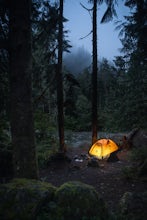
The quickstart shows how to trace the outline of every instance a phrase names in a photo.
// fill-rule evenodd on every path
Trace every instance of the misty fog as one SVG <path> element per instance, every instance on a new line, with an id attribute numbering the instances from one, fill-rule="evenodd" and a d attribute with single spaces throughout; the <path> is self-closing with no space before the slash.
<path id="1" fill-rule="evenodd" d="M 81 47 L 77 48 L 73 48 L 71 49 L 71 53 L 66 53 L 63 58 L 63 64 L 65 68 L 73 74 L 77 74 L 81 72 L 86 68 L 90 66 L 92 61 L 91 55 L 88 51 L 83 48 L 85 47 Z"/>

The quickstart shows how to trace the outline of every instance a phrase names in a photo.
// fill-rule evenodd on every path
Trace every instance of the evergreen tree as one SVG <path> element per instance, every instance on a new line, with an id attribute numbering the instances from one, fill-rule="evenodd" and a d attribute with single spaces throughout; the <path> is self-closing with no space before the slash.
<path id="1" fill-rule="evenodd" d="M 31 75 L 32 68 L 31 57 L 31 18 L 31 0 L 28 1 L 24 0 L 20 1 L 17 0 L 9 2 L 9 35 L 10 51 L 10 90 L 11 112 L 11 128 L 13 151 L 13 156 L 14 176 L 17 177 L 34 178 L 38 178 L 36 156 L 35 139 L 32 106 L 32 98 Z"/>
<path id="2" fill-rule="evenodd" d="M 92 40 L 92 46 L 93 50 L 92 53 L 93 57 L 92 72 L 92 144 L 96 142 L 97 138 L 98 116 L 97 112 L 98 106 L 98 101 L 97 103 L 98 98 L 97 83 L 97 78 L 98 70 L 97 63 L 98 59 L 97 54 L 97 3 L 102 5 L 103 1 L 96 0 L 92 0 L 88 2 L 93 2 L 93 11 L 92 30 L 93 35 Z M 111 1 L 106 1 L 107 5 L 108 5 L 107 9 L 102 18 L 101 22 L 106 22 L 112 19 L 113 14 L 115 14 L 114 5 L 114 1 L 110 0 Z"/>
<path id="3" fill-rule="evenodd" d="M 127 64 L 127 87 L 127 105 L 126 116 L 129 120 L 130 128 L 138 126 L 143 128 L 147 127 L 146 121 L 146 111 L 147 107 L 146 105 L 147 89 L 146 91 L 147 78 L 146 74 L 147 68 L 147 28 L 146 24 L 147 20 L 147 6 L 146 1 L 142 0 L 137 0 L 133 1 L 125 1 L 125 5 L 134 10 L 131 15 L 126 17 L 126 21 L 123 25 L 124 36 L 122 38 L 122 43 L 123 47 L 122 50 L 127 59 L 126 58 Z"/>
<path id="4" fill-rule="evenodd" d="M 59 15 L 59 23 L 58 40 L 58 56 L 57 73 L 57 97 L 58 115 L 58 122 L 59 140 L 59 148 L 60 152 L 64 153 L 66 149 L 65 150 L 64 135 L 64 121 L 63 104 L 63 84 L 62 67 L 63 43 L 63 0 L 60 0 Z"/>
<path id="5" fill-rule="evenodd" d="M 93 25 L 92 29 L 93 31 L 93 35 L 92 40 L 93 38 L 92 45 L 93 51 L 92 55 L 93 55 L 92 74 L 92 144 L 94 144 L 96 142 L 97 138 L 97 0 L 94 0 L 93 3 Z"/>

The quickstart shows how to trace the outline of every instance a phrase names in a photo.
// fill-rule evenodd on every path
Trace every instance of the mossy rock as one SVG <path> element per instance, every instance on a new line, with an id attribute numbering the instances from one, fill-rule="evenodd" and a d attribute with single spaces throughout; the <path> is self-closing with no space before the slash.
<path id="1" fill-rule="evenodd" d="M 146 219 L 147 213 L 147 208 L 146 210 L 147 204 L 147 191 L 144 192 L 140 193 L 138 193 L 126 192 L 123 196 L 120 201 L 120 204 L 118 212 L 118 220 L 142 220 Z"/>
<path id="2" fill-rule="evenodd" d="M 15 179 L 11 182 L 6 184 L 1 184 L 0 187 L 0 219 L 5 220 L 31 220 L 36 219 L 37 214 L 43 204 L 49 201 L 53 198 L 56 188 L 51 185 L 52 184 L 41 182 L 41 181 L 25 179 Z"/>
<path id="3" fill-rule="evenodd" d="M 35 180 L 23 179 L 15 179 L 11 182 L 6 184 L 0 184 L 0 219 L 5 220 L 63 220 L 67 219 L 74 220 L 109 220 L 110 216 L 104 202 L 98 193 L 93 187 L 80 182 L 68 182 L 64 184 L 57 188 L 48 183 L 43 182 Z"/>
<path id="4" fill-rule="evenodd" d="M 58 220 L 63 220 L 67 219 L 74 220 L 76 219 L 81 220 L 108 220 L 109 218 L 108 211 L 106 207 L 104 202 L 98 193 L 92 186 L 79 182 L 67 182 L 59 187 L 56 191 L 55 194 L 55 198 L 54 203 L 50 204 L 50 212 L 49 217 L 51 217 L 47 219 Z M 46 219 L 48 218 L 43 218 Z"/>

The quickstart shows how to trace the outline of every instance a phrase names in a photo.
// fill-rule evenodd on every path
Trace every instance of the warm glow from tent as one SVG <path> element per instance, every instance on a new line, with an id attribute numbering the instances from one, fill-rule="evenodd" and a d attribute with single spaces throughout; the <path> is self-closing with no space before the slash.
<path id="1" fill-rule="evenodd" d="M 89 154 L 92 156 L 94 156 L 98 158 L 99 159 L 104 159 L 109 157 L 111 153 L 119 149 L 118 148 L 118 147 L 112 140 L 108 139 L 101 139 L 97 141 L 92 145 L 92 146 L 89 151 Z"/>

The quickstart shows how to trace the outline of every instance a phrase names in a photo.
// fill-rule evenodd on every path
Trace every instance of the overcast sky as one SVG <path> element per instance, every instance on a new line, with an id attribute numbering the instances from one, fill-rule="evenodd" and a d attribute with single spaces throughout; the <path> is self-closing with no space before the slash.
<path id="1" fill-rule="evenodd" d="M 92 51 L 92 35 L 90 35 L 82 40 L 79 39 L 89 34 L 92 29 L 92 21 L 90 16 L 87 10 L 84 9 L 80 4 L 80 2 L 88 8 L 92 8 L 92 4 L 85 3 L 89 1 L 81 0 L 65 0 L 64 3 L 64 17 L 68 19 L 69 20 L 65 25 L 65 29 L 69 31 L 68 36 L 70 41 L 73 48 L 79 47 L 83 47 L 91 53 Z M 114 23 L 117 19 L 119 20 L 123 20 L 124 15 L 128 15 L 128 8 L 124 7 L 122 1 L 120 0 L 119 5 L 116 9 L 118 14 L 118 18 L 114 18 L 111 22 L 103 24 L 100 24 L 100 21 L 104 12 L 106 8 L 105 4 L 98 6 L 98 31 L 97 29 L 98 37 L 98 52 L 99 58 L 100 60 L 103 56 L 109 60 L 113 60 L 114 56 L 120 55 L 119 48 L 121 48 L 121 43 L 118 36 L 119 32 L 115 30 L 116 25 L 115 27 Z"/>

